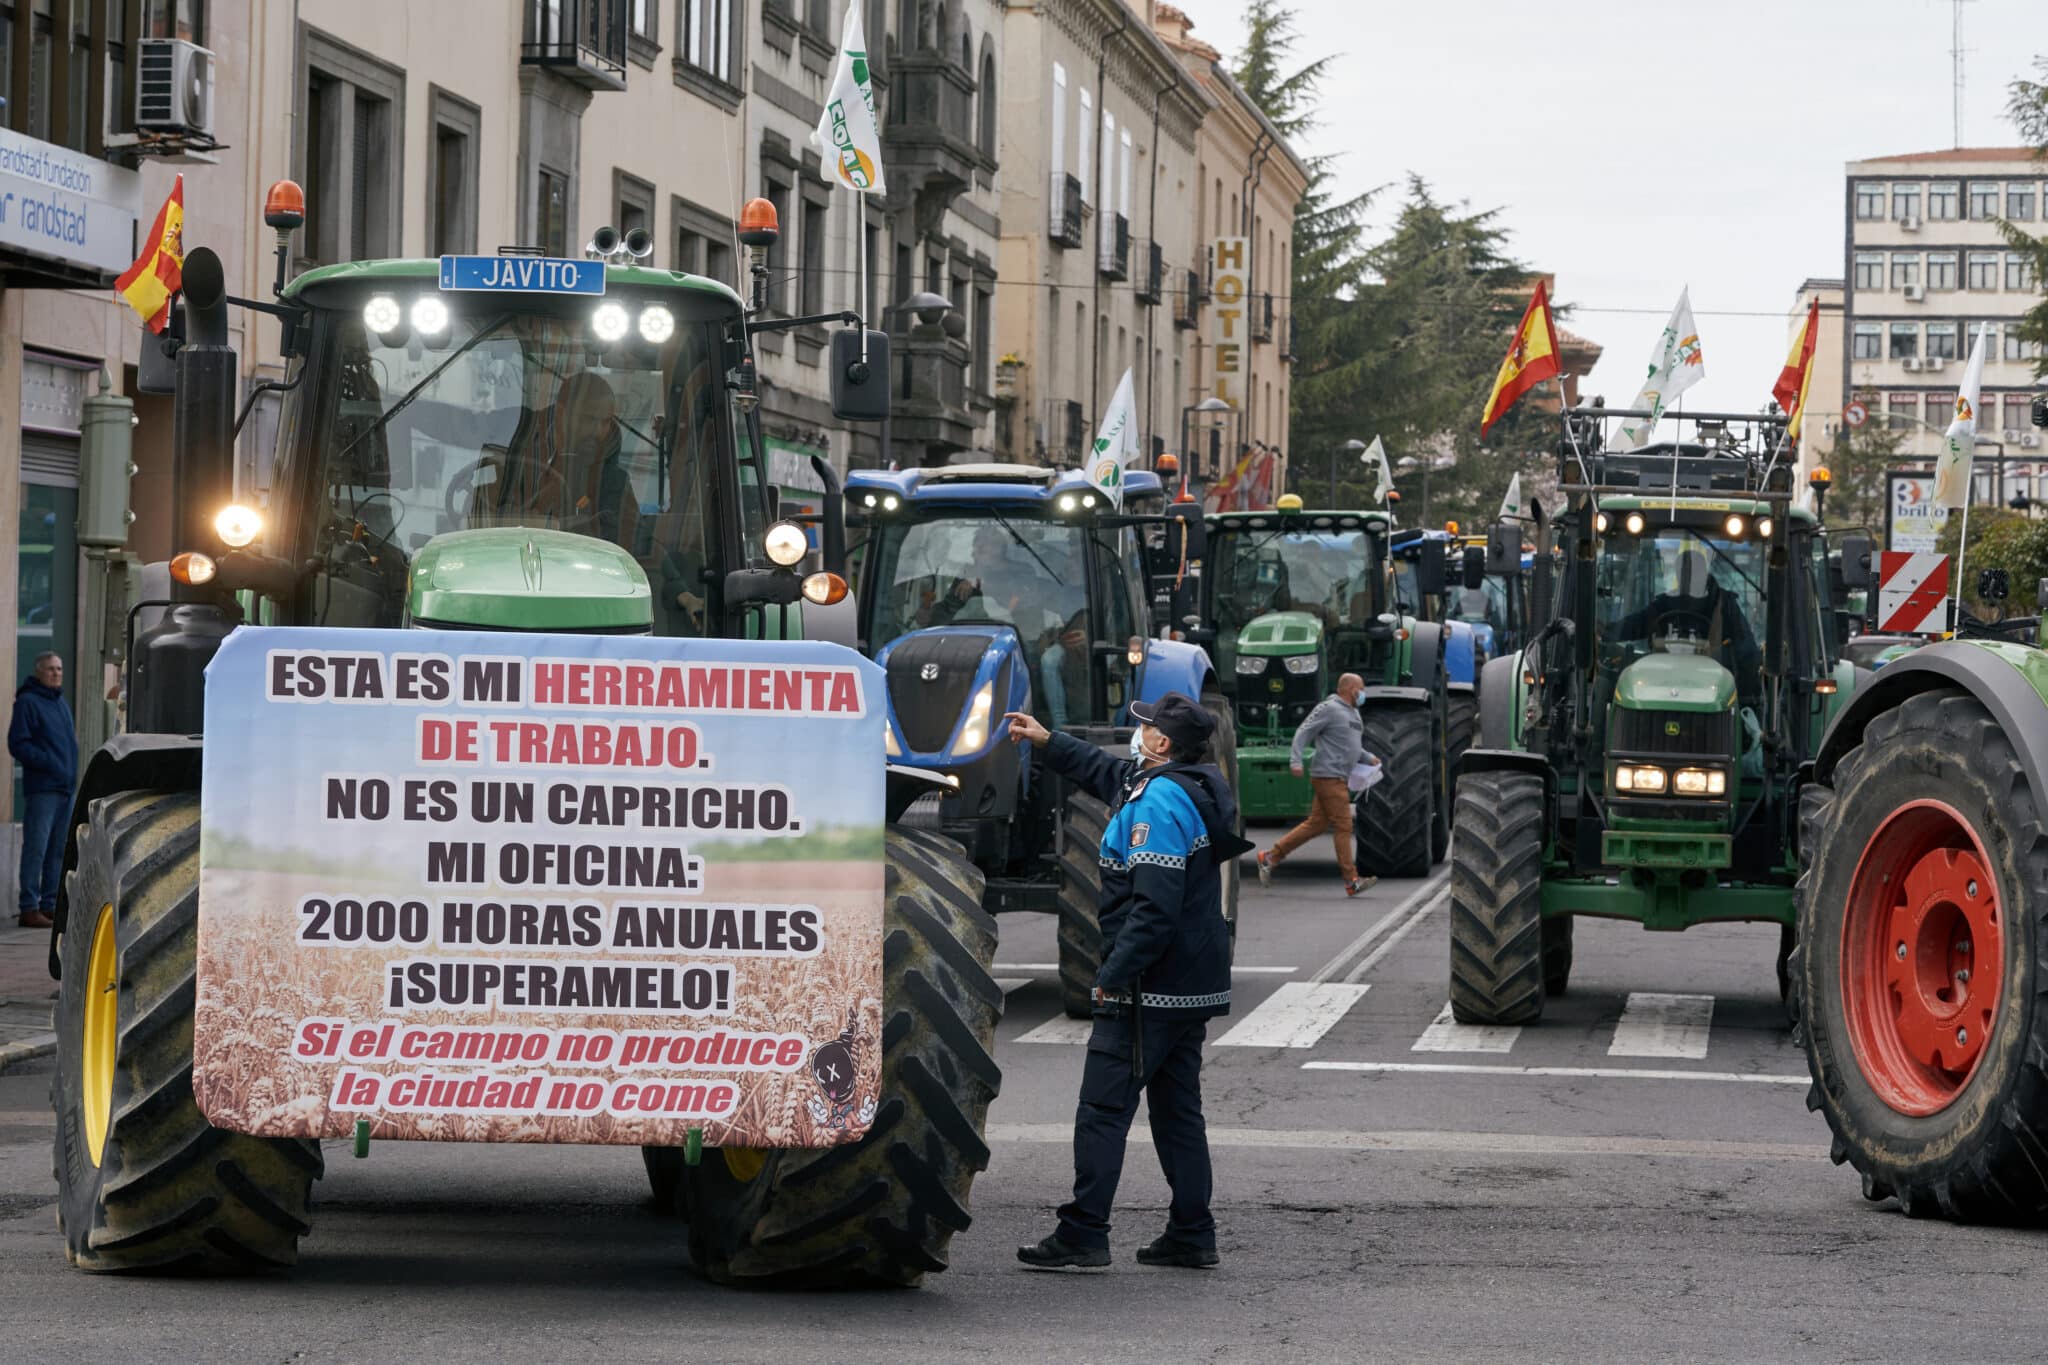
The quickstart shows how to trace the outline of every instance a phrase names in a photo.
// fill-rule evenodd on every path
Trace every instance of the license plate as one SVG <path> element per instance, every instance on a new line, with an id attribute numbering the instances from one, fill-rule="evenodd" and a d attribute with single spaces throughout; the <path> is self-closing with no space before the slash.
<path id="1" fill-rule="evenodd" d="M 478 291 L 589 295 L 602 295 L 605 291 L 605 269 L 601 261 L 523 256 L 448 256 L 439 257 L 439 289 L 446 291 Z"/>

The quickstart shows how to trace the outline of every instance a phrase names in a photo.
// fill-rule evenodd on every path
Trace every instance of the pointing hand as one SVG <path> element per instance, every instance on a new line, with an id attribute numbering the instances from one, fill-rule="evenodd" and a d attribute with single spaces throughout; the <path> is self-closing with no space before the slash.
<path id="1" fill-rule="evenodd" d="M 1020 743 L 1028 741 L 1035 746 L 1042 747 L 1049 742 L 1050 732 L 1042 724 L 1027 712 L 1006 712 L 1004 717 L 1009 723 L 1009 736 L 1013 742 Z"/>

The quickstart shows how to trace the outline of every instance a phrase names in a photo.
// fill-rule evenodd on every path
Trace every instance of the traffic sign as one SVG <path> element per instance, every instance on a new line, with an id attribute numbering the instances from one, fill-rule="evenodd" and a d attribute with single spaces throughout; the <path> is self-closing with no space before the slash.
<path id="1" fill-rule="evenodd" d="M 1869 412 L 1867 406 L 1859 401 L 1852 401 L 1843 408 L 1843 418 L 1845 425 L 1852 429 L 1859 428 L 1868 420 Z"/>
<path id="2" fill-rule="evenodd" d="M 494 291 L 584 295 L 605 294 L 605 267 L 601 261 L 514 255 L 492 256 L 468 256 L 446 255 L 439 258 L 439 288 L 445 291 Z"/>
<path id="3" fill-rule="evenodd" d="M 1883 551 L 1879 555 L 1878 627 L 1881 632 L 1897 634 L 1941 634 L 1947 629 L 1947 605 L 1951 574 L 1950 556 L 1936 553 Z"/>

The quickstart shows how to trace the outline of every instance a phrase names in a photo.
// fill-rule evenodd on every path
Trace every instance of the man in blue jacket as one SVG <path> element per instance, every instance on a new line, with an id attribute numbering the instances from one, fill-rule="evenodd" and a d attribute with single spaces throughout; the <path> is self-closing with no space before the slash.
<path id="1" fill-rule="evenodd" d="M 1110 1213 L 1139 1096 L 1146 1096 L 1154 1144 L 1172 1194 L 1166 1233 L 1136 1253 L 1140 1264 L 1202 1268 L 1217 1265 L 1215 1226 L 1209 1207 L 1212 1179 L 1200 1094 L 1201 1051 L 1208 1019 L 1228 1013 L 1230 994 L 1230 927 L 1221 914 L 1221 867 L 1253 846 L 1236 833 L 1236 801 L 1222 772 L 1205 761 L 1214 723 L 1203 708 L 1183 694 L 1169 693 L 1155 704 L 1133 703 L 1135 762 L 1122 762 L 1072 734 L 1052 733 L 1025 712 L 1008 713 L 1011 737 L 1046 749 L 1048 767 L 1111 805 L 1110 821 L 1100 847 L 1100 922 L 1106 952 L 1094 988 L 1095 1014 L 1076 1115 L 1074 1195 L 1058 1212 L 1058 1229 L 1038 1243 L 1018 1248 L 1019 1260 L 1034 1270 L 1107 1267 Z"/>
<path id="2" fill-rule="evenodd" d="M 56 905 L 77 763 L 76 734 L 62 691 L 63 663 L 59 655 L 48 651 L 36 659 L 33 673 L 18 688 L 8 736 L 8 750 L 22 771 L 25 805 L 19 881 L 19 924 L 25 928 L 49 928 Z"/>

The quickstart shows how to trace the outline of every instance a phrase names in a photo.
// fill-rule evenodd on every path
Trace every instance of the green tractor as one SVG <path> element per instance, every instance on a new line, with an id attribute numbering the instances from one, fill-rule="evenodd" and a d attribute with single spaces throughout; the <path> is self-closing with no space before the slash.
<path id="1" fill-rule="evenodd" d="M 806 530 L 776 518 L 755 407 L 751 335 L 762 328 L 736 293 L 713 280 L 638 266 L 645 240 L 605 259 L 553 260 L 530 253 L 346 263 L 285 280 L 285 245 L 304 204 L 287 181 L 265 211 L 280 240 L 275 301 L 247 304 L 280 319 L 289 366 L 273 496 L 264 514 L 233 499 L 236 364 L 220 261 L 202 246 L 187 256 L 175 341 L 177 587 L 129 652 L 128 731 L 91 756 L 78 795 L 50 961 L 60 985 L 53 1087 L 58 1214 L 68 1258 L 81 1269 L 241 1271 L 289 1266 L 311 1224 L 320 1144 L 216 1129 L 201 1114 L 192 1090 L 205 667 L 231 629 L 250 624 L 770 638 L 794 634 L 805 602 L 823 608 L 845 595 L 843 512 L 825 464 L 824 569 L 805 578 Z M 694 1265 L 721 1282 L 911 1283 L 944 1266 L 951 1235 L 969 1224 L 969 1186 L 989 1157 L 981 1130 L 1001 1077 L 991 1052 L 1003 994 L 990 975 L 995 925 L 979 908 L 982 875 L 950 839 L 888 825 L 879 1112 L 859 1143 L 824 1150 L 643 1149 L 657 1205 L 685 1213 Z M 860 370 L 862 331 L 853 325 L 834 339 L 835 407 L 851 420 L 875 417 L 887 337 L 869 332 L 875 367 Z M 914 771 L 891 771 L 889 820 L 940 783 Z M 749 240 L 758 290 L 773 214 L 750 205 Z"/>
<path id="2" fill-rule="evenodd" d="M 1346 671 L 1360 674 L 1368 684 L 1361 699 L 1366 749 L 1387 764 L 1387 776 L 1356 801 L 1357 856 L 1362 873 L 1422 877 L 1444 854 L 1449 838 L 1444 627 L 1403 613 L 1396 601 L 1388 547 L 1393 523 L 1384 511 L 1304 511 L 1295 495 L 1284 495 L 1274 511 L 1213 514 L 1206 518 L 1208 541 L 1194 614 L 1202 623 L 1188 638 L 1211 647 L 1236 719 L 1241 800 L 1247 821 L 1294 821 L 1310 809 L 1310 783 L 1289 770 L 1294 731 Z M 1439 551 L 1421 571 L 1440 581 L 1445 565 Z"/>
<path id="3" fill-rule="evenodd" d="M 1783 418 L 1687 415 L 1701 439 L 1622 453 L 1602 451 L 1602 422 L 1647 414 L 1579 409 L 1564 416 L 1561 462 L 1567 505 L 1553 524 L 1540 517 L 1531 574 L 1532 633 L 1524 648 L 1489 664 L 1481 688 L 1481 740 L 1461 764 L 1456 837 L 1451 857 L 1450 996 L 1455 1018 L 1466 1023 L 1529 1024 L 1570 980 L 1574 916 L 1621 918 L 1664 932 L 1715 921 L 1764 921 L 1781 926 L 1778 984 L 1787 1007 L 1800 810 L 1820 798 L 1810 779 L 1823 732 L 1856 690 L 1856 667 L 1831 657 L 1823 622 L 1829 609 L 1827 544 L 1810 512 L 1792 506 L 1790 466 L 1774 458 L 1782 443 Z"/>

